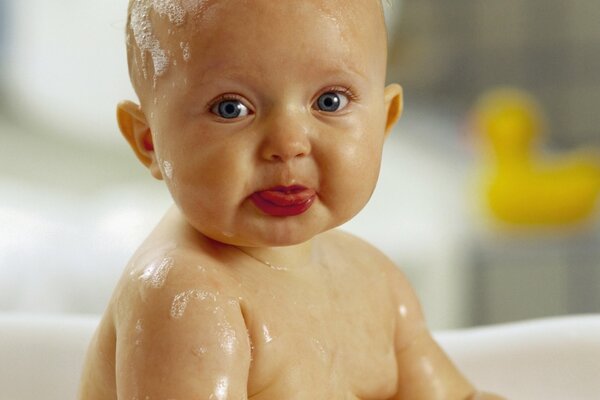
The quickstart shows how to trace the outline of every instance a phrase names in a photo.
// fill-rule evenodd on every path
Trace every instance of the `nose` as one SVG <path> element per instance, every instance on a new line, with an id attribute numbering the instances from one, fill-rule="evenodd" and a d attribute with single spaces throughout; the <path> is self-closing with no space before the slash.
<path id="1" fill-rule="evenodd" d="M 302 116 L 286 113 L 272 118 L 267 124 L 261 149 L 261 157 L 267 161 L 286 162 L 296 158 L 304 157 L 309 155 L 311 151 L 311 142 L 309 136 L 309 129 L 307 123 L 303 121 Z"/>

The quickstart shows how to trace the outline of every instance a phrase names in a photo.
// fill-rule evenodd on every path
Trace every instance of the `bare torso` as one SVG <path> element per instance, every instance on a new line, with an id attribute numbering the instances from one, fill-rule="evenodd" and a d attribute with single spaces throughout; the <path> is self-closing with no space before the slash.
<path id="1" fill-rule="evenodd" d="M 374 272 L 373 266 L 350 264 L 349 260 L 338 265 L 317 264 L 311 266 L 312 271 L 296 274 L 283 271 L 268 271 L 270 285 L 263 288 L 260 277 L 245 287 L 243 296 L 249 300 L 247 325 L 253 347 L 253 360 L 249 382 L 249 395 L 256 394 L 255 398 L 270 399 L 280 398 L 291 399 L 382 399 L 394 394 L 397 379 L 394 346 L 394 323 L 391 297 L 382 274 Z"/>
<path id="2" fill-rule="evenodd" d="M 229 246 L 207 242 L 198 245 L 189 241 L 189 235 L 179 233 L 172 220 L 166 217 L 146 242 L 149 247 L 159 249 L 152 253 L 138 252 L 127 267 L 91 344 L 82 381 L 80 398 L 87 400 L 127 399 L 154 400 L 164 398 L 146 394 L 143 381 L 173 381 L 174 388 L 199 376 L 197 388 L 204 390 L 204 381 L 216 387 L 209 395 L 192 393 L 174 399 L 271 399 L 395 399 L 399 384 L 398 363 L 399 329 L 406 330 L 406 344 L 412 340 L 410 313 L 419 316 L 418 303 L 404 302 L 397 295 L 411 289 L 404 280 L 397 281 L 397 269 L 378 252 L 359 240 L 341 232 L 330 232 L 314 238 L 311 262 L 300 268 L 273 268 Z M 244 394 L 240 397 L 228 396 L 226 391 L 236 385 L 243 385 Z M 164 383 L 157 391 L 169 398 L 168 383 Z M 205 333 L 209 331 L 216 332 L 211 342 Z M 407 319 L 406 328 L 402 328 L 402 315 Z M 240 370 L 228 375 L 229 367 Z M 173 328 L 172 337 L 163 334 Z M 187 379 L 184 370 L 192 369 Z"/>

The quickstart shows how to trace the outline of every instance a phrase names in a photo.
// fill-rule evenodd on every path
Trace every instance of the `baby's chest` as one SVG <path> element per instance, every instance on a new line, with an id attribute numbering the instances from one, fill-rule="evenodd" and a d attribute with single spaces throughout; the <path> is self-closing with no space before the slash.
<path id="1" fill-rule="evenodd" d="M 281 312 L 265 312 L 254 318 L 249 330 L 252 346 L 252 354 L 253 360 L 250 373 L 250 388 L 255 384 L 257 388 L 269 381 L 272 385 L 274 377 L 286 382 L 296 382 L 301 385 L 315 385 L 321 388 L 330 388 L 333 393 L 343 393 L 352 394 L 359 398 L 383 398 L 392 394 L 396 384 L 397 371 L 393 341 L 393 323 L 377 316 L 351 309 L 337 309 L 332 312 L 331 308 L 308 304 L 288 309 L 285 304 L 280 304 Z"/>

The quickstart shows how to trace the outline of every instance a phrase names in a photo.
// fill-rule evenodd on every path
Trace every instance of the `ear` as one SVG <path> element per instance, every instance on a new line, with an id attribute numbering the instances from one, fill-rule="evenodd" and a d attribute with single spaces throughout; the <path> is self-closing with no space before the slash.
<path id="1" fill-rule="evenodd" d="M 403 92 L 401 86 L 397 84 L 390 84 L 385 88 L 384 93 L 384 97 L 387 117 L 386 121 L 385 132 L 386 137 L 388 136 L 396 122 L 400 119 L 403 109 Z"/>
<path id="2" fill-rule="evenodd" d="M 133 150 L 137 157 L 150 171 L 153 176 L 157 179 L 162 180 L 162 174 L 158 164 L 157 158 L 155 153 L 151 131 L 145 116 L 140 106 L 130 101 L 123 101 L 118 104 L 117 109 L 117 120 L 121 132 Z"/>

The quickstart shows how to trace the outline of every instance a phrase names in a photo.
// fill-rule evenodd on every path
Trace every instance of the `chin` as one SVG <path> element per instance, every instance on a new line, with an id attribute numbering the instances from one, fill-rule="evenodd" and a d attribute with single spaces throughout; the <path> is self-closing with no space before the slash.
<path id="1" fill-rule="evenodd" d="M 333 226 L 326 225 L 321 222 L 316 224 L 310 221 L 303 223 L 296 223 L 291 226 L 279 227 L 276 226 L 256 234 L 253 238 L 249 238 L 250 240 L 254 239 L 257 243 L 255 245 L 269 247 L 281 247 L 297 245 L 309 241 L 318 235 L 332 228 Z"/>
<path id="2" fill-rule="evenodd" d="M 307 242 L 317 235 L 322 232 L 315 233 L 304 230 L 301 232 L 290 232 L 283 234 L 271 234 L 264 238 L 258 245 L 264 247 L 283 247 L 296 245 Z"/>
<path id="3" fill-rule="evenodd" d="M 251 229 L 234 230 L 235 234 L 228 236 L 215 232 L 211 232 L 194 228 L 204 236 L 212 240 L 229 245 L 237 246 L 260 247 L 283 247 L 297 245 L 309 241 L 324 230 L 316 230 L 303 227 L 298 227 L 295 229 L 279 229 L 275 228 Z"/>

